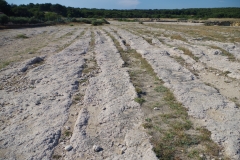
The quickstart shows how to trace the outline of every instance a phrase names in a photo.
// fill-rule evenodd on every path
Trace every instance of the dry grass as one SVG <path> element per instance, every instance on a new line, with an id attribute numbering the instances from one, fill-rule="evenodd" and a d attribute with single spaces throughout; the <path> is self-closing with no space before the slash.
<path id="1" fill-rule="evenodd" d="M 93 48 L 95 44 L 95 36 L 93 31 L 91 31 L 91 36 L 90 47 Z"/>
<path id="2" fill-rule="evenodd" d="M 143 38 L 150 44 L 152 44 L 152 39 L 150 38 Z"/>
<path id="3" fill-rule="evenodd" d="M 203 41 L 208 40 L 214 40 L 222 42 L 231 42 L 233 43 L 240 42 L 240 28 L 238 27 L 217 26 L 190 26 L 180 25 L 162 24 L 145 24 L 147 25 L 155 28 L 159 28 L 177 32 L 180 32 L 185 34 L 188 36 L 197 37 L 201 37 Z"/>
<path id="4" fill-rule="evenodd" d="M 8 61 L 3 61 L 5 62 L 1 62 L 0 65 L 0 71 L 3 67 L 4 68 L 10 64 L 12 62 Z"/>
<path id="5" fill-rule="evenodd" d="M 183 51 L 185 55 L 187 55 L 196 61 L 200 61 L 198 60 L 200 59 L 193 54 L 192 53 L 191 51 L 186 48 L 182 47 L 179 47 L 177 48 Z"/>
<path id="6" fill-rule="evenodd" d="M 236 104 L 237 108 L 240 108 L 240 102 L 239 104 L 236 97 L 234 98 L 229 99 Z"/>
<path id="7" fill-rule="evenodd" d="M 174 39 L 183 41 L 187 42 L 187 40 L 180 35 L 178 34 L 174 34 L 169 37 L 172 39 Z"/>

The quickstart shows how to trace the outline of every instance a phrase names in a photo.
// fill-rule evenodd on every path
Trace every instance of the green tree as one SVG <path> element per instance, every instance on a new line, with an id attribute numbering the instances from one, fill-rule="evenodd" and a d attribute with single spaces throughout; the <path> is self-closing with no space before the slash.
<path id="1" fill-rule="evenodd" d="M 51 7 L 51 11 L 63 16 L 67 16 L 67 11 L 66 7 L 59 4 L 55 4 L 57 5 L 52 5 Z"/>
<path id="2" fill-rule="evenodd" d="M 59 19 L 60 17 L 57 13 L 51 12 L 49 12 L 45 14 L 45 19 L 51 21 L 53 21 Z"/>
<path id="3" fill-rule="evenodd" d="M 17 17 L 32 17 L 33 16 L 33 12 L 32 14 L 25 5 L 22 5 L 12 8 L 13 15 Z"/>
<path id="4" fill-rule="evenodd" d="M 9 15 L 11 11 L 11 6 L 4 0 L 0 0 L 0 12 L 2 12 L 7 15 Z"/>
<path id="5" fill-rule="evenodd" d="M 0 15 L 0 23 L 3 25 L 7 23 L 8 23 L 9 19 L 8 16 L 5 15 L 5 14 L 1 14 L 3 15 Z"/>

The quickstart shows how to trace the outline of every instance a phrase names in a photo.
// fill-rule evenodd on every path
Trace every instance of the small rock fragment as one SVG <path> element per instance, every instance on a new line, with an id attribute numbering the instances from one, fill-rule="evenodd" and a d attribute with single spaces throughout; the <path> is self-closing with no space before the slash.
<path id="1" fill-rule="evenodd" d="M 205 156 L 203 154 L 199 154 L 199 157 L 202 158 Z"/>
<path id="2" fill-rule="evenodd" d="M 65 145 L 65 150 L 68 151 L 70 151 L 73 147 L 70 145 L 66 146 Z"/>
<path id="3" fill-rule="evenodd" d="M 93 148 L 94 152 L 98 152 L 102 150 L 103 149 L 99 146 L 98 145 L 94 145 Z"/>
<path id="4" fill-rule="evenodd" d="M 65 126 L 66 131 L 67 130 L 70 130 L 70 127 L 69 126 Z"/>
<path id="5" fill-rule="evenodd" d="M 39 100 L 35 102 L 35 105 L 37 105 L 41 104 Z"/>

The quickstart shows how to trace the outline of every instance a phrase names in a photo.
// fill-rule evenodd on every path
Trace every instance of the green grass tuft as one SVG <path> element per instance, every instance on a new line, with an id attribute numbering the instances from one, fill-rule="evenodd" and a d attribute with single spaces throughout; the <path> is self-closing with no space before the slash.
<path id="1" fill-rule="evenodd" d="M 154 89 L 156 92 L 166 92 L 168 89 L 166 87 L 162 86 L 159 86 Z"/>
<path id="2" fill-rule="evenodd" d="M 24 34 L 18 34 L 16 37 L 16 38 L 21 39 L 26 39 L 30 37 L 28 37 Z"/>
<path id="3" fill-rule="evenodd" d="M 146 101 L 142 98 L 138 98 L 140 97 L 136 98 L 133 100 L 141 105 Z"/>

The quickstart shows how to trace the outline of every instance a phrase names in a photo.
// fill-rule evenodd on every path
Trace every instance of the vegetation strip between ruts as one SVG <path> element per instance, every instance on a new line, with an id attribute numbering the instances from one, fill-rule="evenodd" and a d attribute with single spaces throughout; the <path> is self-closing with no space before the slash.
<path id="1" fill-rule="evenodd" d="M 135 87 L 138 97 L 134 100 L 141 104 L 143 110 L 153 110 L 154 114 L 145 113 L 145 119 L 142 125 L 146 130 L 147 133 L 152 136 L 151 141 L 154 148 L 153 149 L 159 159 L 206 159 L 206 157 L 228 159 L 221 154 L 221 148 L 210 139 L 211 133 L 206 129 L 201 127 L 197 127 L 192 124 L 187 113 L 187 109 L 183 107 L 181 103 L 177 102 L 172 92 L 167 88 L 163 86 L 163 82 L 159 79 L 154 71 L 148 62 L 139 54 L 134 50 L 129 49 L 125 51 L 121 48 L 119 43 L 109 32 L 108 34 L 113 40 L 125 63 L 123 67 L 128 67 L 131 81 Z M 152 83 L 151 91 L 147 92 L 144 91 L 147 86 L 140 82 L 142 82 L 140 78 L 144 76 L 150 77 L 148 82 L 149 86 Z M 148 102 L 148 100 L 151 95 L 154 100 Z"/>

